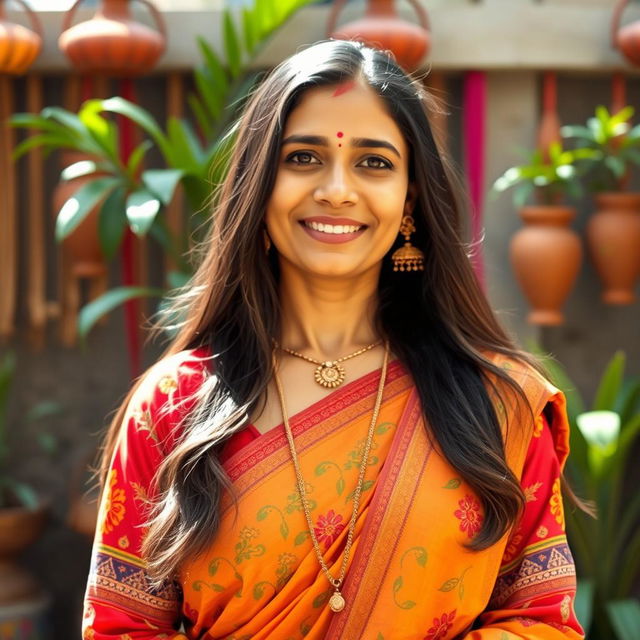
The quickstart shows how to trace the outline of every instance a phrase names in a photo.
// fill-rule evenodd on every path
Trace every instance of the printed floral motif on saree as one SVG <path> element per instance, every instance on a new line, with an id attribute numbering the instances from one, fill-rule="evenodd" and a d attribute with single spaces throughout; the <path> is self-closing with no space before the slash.
<path id="1" fill-rule="evenodd" d="M 208 550 L 182 567 L 176 582 L 152 590 L 140 551 L 149 501 L 154 498 L 153 474 L 175 440 L 179 423 L 191 405 L 188 400 L 209 373 L 202 352 L 182 352 L 160 363 L 149 372 L 129 408 L 102 501 L 85 604 L 84 638 L 99 640 L 127 638 L 181 640 L 444 640 L 579 639 L 584 637 L 572 609 L 575 587 L 574 566 L 564 533 L 558 478 L 568 450 L 568 433 L 561 395 L 530 371 L 512 368 L 540 419 L 506 442 L 509 463 L 526 493 L 524 516 L 502 541 L 479 553 L 464 548 L 483 523 L 479 498 L 431 444 L 411 377 L 397 360 L 391 363 L 366 474 L 343 593 L 348 606 L 337 615 L 326 606 L 332 590 L 315 556 L 297 490 L 284 430 L 277 428 L 249 440 L 222 463 L 238 494 L 238 512 L 227 494 L 223 495 L 220 529 Z M 327 564 L 336 574 L 342 560 L 362 448 L 380 373 L 376 370 L 344 385 L 291 419 L 315 528 Z"/>

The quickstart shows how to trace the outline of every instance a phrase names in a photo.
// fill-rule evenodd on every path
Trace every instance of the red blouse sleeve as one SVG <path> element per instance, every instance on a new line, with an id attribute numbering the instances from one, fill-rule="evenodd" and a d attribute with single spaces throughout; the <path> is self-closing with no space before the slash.
<path id="1" fill-rule="evenodd" d="M 156 471 L 177 437 L 180 422 L 193 403 L 193 393 L 202 382 L 205 371 L 202 359 L 187 357 L 182 352 L 159 363 L 148 372 L 128 406 L 101 500 L 84 605 L 83 640 L 103 640 L 119 638 L 186 640 L 186 636 L 177 632 L 181 619 L 181 596 L 177 584 L 167 582 L 159 589 L 152 589 L 141 550 L 149 504 L 154 498 L 153 480 Z"/>
<path id="2" fill-rule="evenodd" d="M 573 607 L 576 586 L 574 562 L 566 540 L 564 512 L 560 488 L 560 466 L 549 422 L 543 413 L 537 420 L 526 457 L 521 482 L 526 500 L 523 516 L 509 538 L 489 606 L 479 618 L 479 628 L 466 635 L 464 640 L 513 639 L 559 640 L 566 637 L 575 640 L 584 638 L 584 633 L 575 615 Z"/>

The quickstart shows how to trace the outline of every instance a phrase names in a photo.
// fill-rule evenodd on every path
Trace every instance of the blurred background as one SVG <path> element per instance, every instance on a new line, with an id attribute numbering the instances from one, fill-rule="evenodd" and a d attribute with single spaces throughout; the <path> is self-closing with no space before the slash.
<path id="1" fill-rule="evenodd" d="M 223 138 L 249 92 L 267 70 L 302 47 L 327 37 L 357 38 L 393 52 L 404 68 L 418 76 L 431 96 L 430 117 L 440 148 L 454 166 L 469 217 L 465 232 L 476 273 L 500 317 L 517 342 L 543 357 L 556 383 L 567 393 L 573 429 L 567 475 L 579 496 L 595 502 L 601 515 L 597 522 L 567 506 L 567 529 L 579 572 L 578 616 L 592 640 L 640 640 L 640 504 L 637 433 L 640 429 L 640 305 L 637 300 L 640 271 L 640 75 L 640 2 L 632 0 L 380 0 L 339 2 L 303 0 L 82 0 L 0 0 L 0 639 L 66 640 L 78 636 L 95 510 L 89 471 L 104 427 L 133 380 L 160 355 L 164 343 L 148 341 L 150 319 L 170 289 L 187 281 L 194 268 L 186 253 L 207 231 L 212 186 L 223 179 L 229 141 Z"/>

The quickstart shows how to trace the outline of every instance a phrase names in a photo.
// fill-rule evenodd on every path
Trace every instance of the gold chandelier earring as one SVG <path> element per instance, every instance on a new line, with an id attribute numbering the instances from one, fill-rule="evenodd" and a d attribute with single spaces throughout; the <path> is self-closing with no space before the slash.
<path id="1" fill-rule="evenodd" d="M 405 238 L 405 244 L 392 254 L 393 271 L 424 271 L 424 253 L 418 248 L 412 245 L 410 241 L 411 234 L 416 231 L 414 220 L 411 215 L 404 215 L 400 228 L 400 232 Z"/>

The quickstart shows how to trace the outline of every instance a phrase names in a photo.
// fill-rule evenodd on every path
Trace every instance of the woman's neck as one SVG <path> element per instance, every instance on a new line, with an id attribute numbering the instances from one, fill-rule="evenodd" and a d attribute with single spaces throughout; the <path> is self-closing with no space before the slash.
<path id="1" fill-rule="evenodd" d="M 299 351 L 303 350 L 314 353 L 319 358 L 336 358 L 381 339 L 375 328 L 374 321 L 377 308 L 377 288 L 378 274 L 364 274 L 360 277 L 348 280 L 342 279 L 314 278 L 296 271 L 283 270 L 281 274 L 280 293 L 282 308 L 282 346 Z"/>

